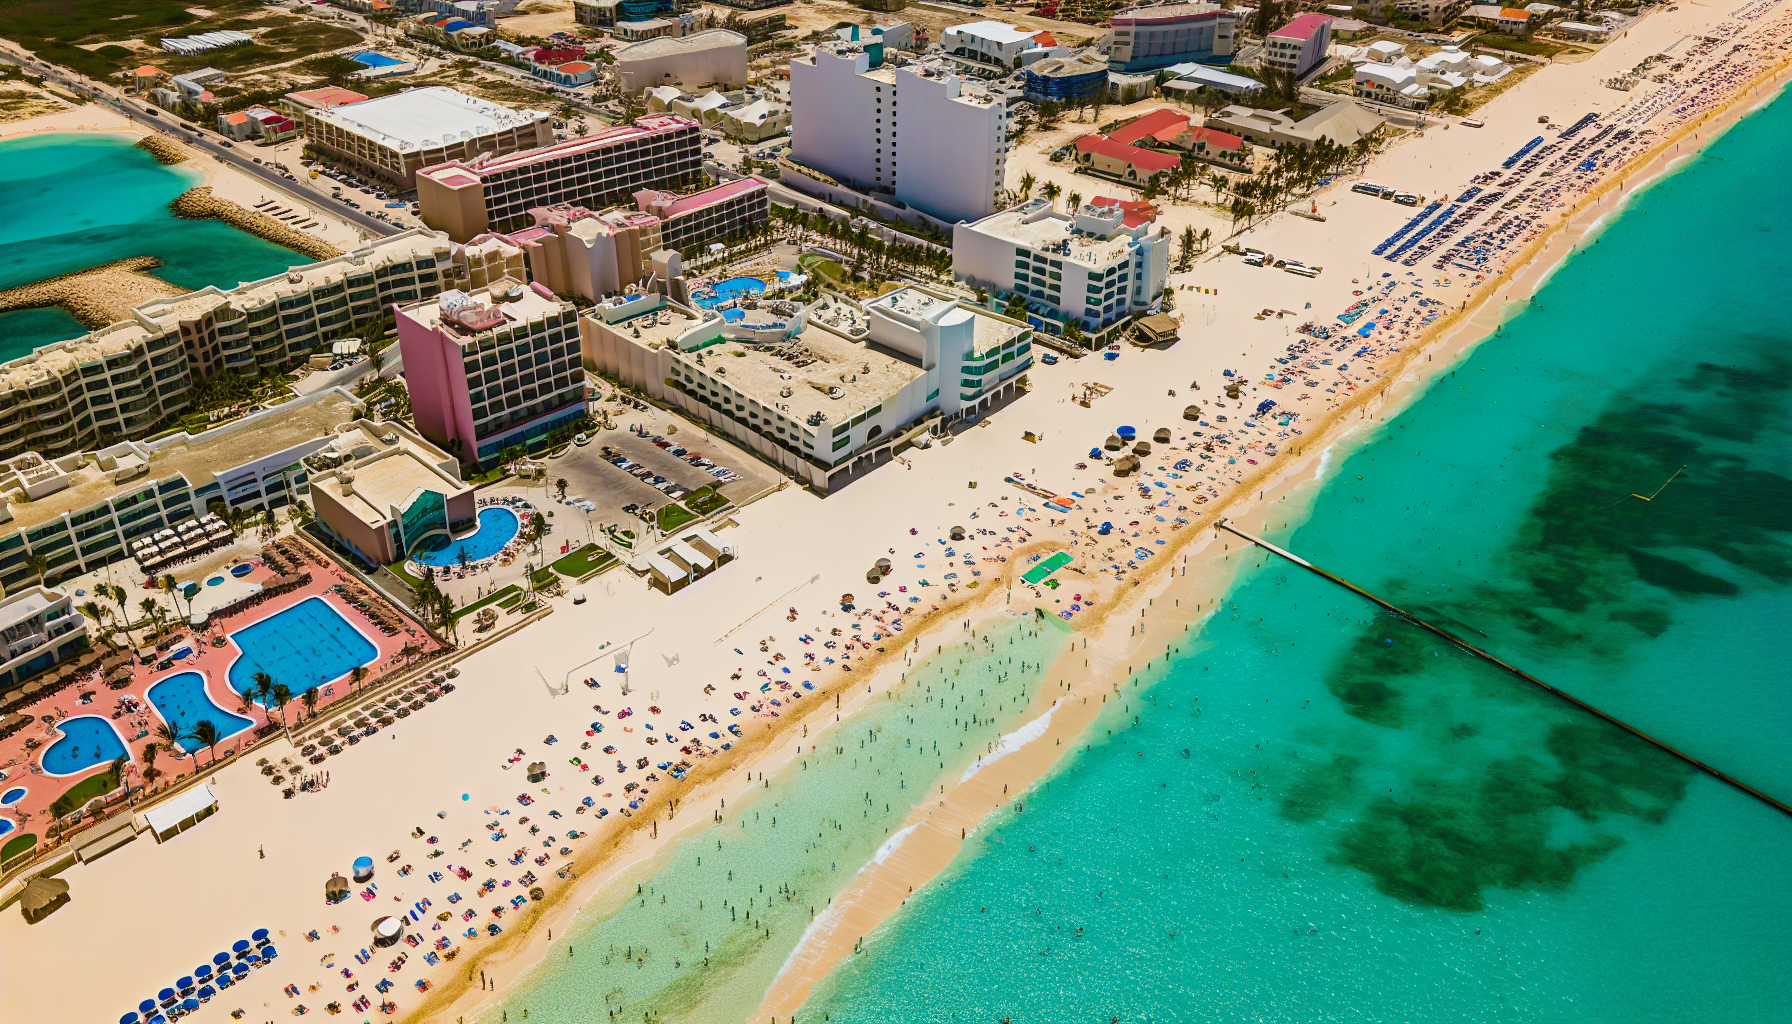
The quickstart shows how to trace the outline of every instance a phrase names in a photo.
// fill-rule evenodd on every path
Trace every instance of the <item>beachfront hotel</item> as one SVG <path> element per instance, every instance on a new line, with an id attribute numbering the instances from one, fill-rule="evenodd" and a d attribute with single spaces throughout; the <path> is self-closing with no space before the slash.
<path id="1" fill-rule="evenodd" d="M 461 243 L 488 231 L 511 232 L 531 225 L 531 209 L 564 204 L 596 208 L 621 201 L 641 188 L 678 188 L 703 180 L 700 129 L 698 122 L 678 115 L 657 114 L 579 138 L 502 155 L 468 156 L 430 165 L 415 177 L 423 221 Z"/>
<path id="2" fill-rule="evenodd" d="M 1167 279 L 1171 239 L 1169 230 L 1156 224 L 1153 206 L 1097 197 L 1070 214 L 1059 213 L 1045 198 L 1038 198 L 976 222 L 956 226 L 953 243 L 954 278 L 976 287 L 1023 296 L 1032 309 L 1054 320 L 1077 320 L 1084 328 L 1098 334 L 1159 303 Z"/>
<path id="3" fill-rule="evenodd" d="M 213 287 L 140 304 L 123 320 L 78 338 L 52 344 L 0 366 L 0 458 L 29 451 L 57 455 L 95 445 L 101 437 L 142 435 L 188 407 L 192 381 L 226 370 L 246 376 L 289 368 L 325 342 L 381 317 L 389 304 L 427 298 L 461 283 L 464 274 L 446 237 L 425 229 L 412 229 L 368 243 L 351 252 L 229 289 Z"/>
<path id="4" fill-rule="evenodd" d="M 328 389 L 198 434 L 181 432 L 149 442 L 125 441 L 97 450 L 49 458 L 31 452 L 0 463 L 0 586 L 9 592 L 35 579 L 24 559 L 33 554 L 49 561 L 48 580 L 81 574 L 132 555 L 133 542 L 206 515 L 212 508 L 271 509 L 293 503 L 309 484 L 303 458 L 327 446 L 339 426 L 360 416 L 360 403 L 339 389 Z"/>
<path id="5" fill-rule="evenodd" d="M 1178 63 L 1227 63 L 1234 52 L 1238 18 L 1236 14 L 1215 4 L 1195 2 L 1162 4 L 1130 8 L 1116 13 L 1110 20 L 1112 38 L 1108 62 L 1113 69 L 1131 72 L 1155 69 Z"/>
<path id="6" fill-rule="evenodd" d="M 946 223 L 979 218 L 994 212 L 996 192 L 1002 187 L 1008 149 L 1006 99 L 946 68 L 911 63 L 900 67 L 876 63 L 863 43 L 824 43 L 808 58 L 791 61 L 792 160 L 862 192 L 892 194 L 900 201 Z"/>
<path id="7" fill-rule="evenodd" d="M 576 308 L 556 298 L 546 286 L 503 280 L 480 292 L 447 291 L 432 301 L 398 308 L 396 328 L 417 431 L 465 463 L 487 463 L 512 446 L 525 446 L 585 415 L 585 392 Z"/>
<path id="8" fill-rule="evenodd" d="M 448 538 L 475 525 L 477 514 L 473 488 L 461 480 L 457 460 L 396 423 L 368 424 L 354 432 L 341 435 L 303 461 L 312 471 L 310 494 L 318 526 L 326 534 L 373 565 L 389 565 L 402 560 L 434 538 Z"/>
<path id="9" fill-rule="evenodd" d="M 35 584 L 16 590 L 9 588 L 0 600 L 0 691 L 7 690 L 89 647 L 88 620 L 73 608 L 71 596 L 63 591 Z"/>
<path id="10" fill-rule="evenodd" d="M 767 222 L 770 208 L 768 183 L 755 176 L 747 176 L 688 195 L 653 189 L 639 191 L 634 195 L 638 209 L 659 219 L 664 248 L 690 254 L 707 244 L 739 235 L 753 227 Z"/>
<path id="11" fill-rule="evenodd" d="M 455 159 L 470 160 L 482 154 L 500 155 L 545 145 L 552 141 L 551 115 L 543 110 L 516 110 L 445 87 L 431 86 L 329 108 L 302 108 L 307 144 L 326 160 L 412 187 L 419 169 Z"/>
<path id="12" fill-rule="evenodd" d="M 1305 12 L 1268 36 L 1265 41 L 1262 60 L 1265 65 L 1303 76 L 1325 59 L 1330 43 L 1330 16 Z"/>
<path id="13" fill-rule="evenodd" d="M 770 298 L 732 320 L 715 311 L 681 304 L 657 293 L 617 297 L 585 312 L 579 320 L 586 361 L 598 371 L 635 386 L 742 445 L 817 492 L 828 493 L 889 459 L 896 445 L 936 427 L 984 412 L 1018 393 L 1020 375 L 1032 365 L 1032 329 L 939 292 L 908 285 L 861 305 L 831 294 L 811 305 Z"/>

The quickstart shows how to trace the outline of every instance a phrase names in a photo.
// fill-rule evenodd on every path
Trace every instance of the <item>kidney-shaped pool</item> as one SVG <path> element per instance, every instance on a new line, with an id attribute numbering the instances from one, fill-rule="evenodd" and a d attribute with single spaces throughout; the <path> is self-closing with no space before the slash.
<path id="1" fill-rule="evenodd" d="M 163 719 L 181 737 L 180 744 L 184 752 L 193 753 L 205 746 L 187 737 L 199 720 L 210 720 L 216 728 L 219 741 L 224 740 L 252 727 L 253 721 L 218 706 L 207 693 L 203 676 L 199 672 L 188 671 L 171 676 L 152 685 L 146 693 L 147 698 Z"/>
<path id="2" fill-rule="evenodd" d="M 111 762 L 128 753 L 125 744 L 111 723 L 99 716 L 78 716 L 56 723 L 63 736 L 47 747 L 42 755 L 41 764 L 45 772 L 54 775 L 72 775 L 97 765 Z"/>

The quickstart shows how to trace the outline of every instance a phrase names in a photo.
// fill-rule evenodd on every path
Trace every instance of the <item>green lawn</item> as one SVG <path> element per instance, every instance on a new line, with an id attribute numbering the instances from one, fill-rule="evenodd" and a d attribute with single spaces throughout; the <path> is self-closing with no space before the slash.
<path id="1" fill-rule="evenodd" d="M 546 588 L 557 582 L 559 578 L 551 567 L 545 567 L 534 571 L 532 578 L 535 588 L 539 590 Z"/>
<path id="2" fill-rule="evenodd" d="M 560 558 L 551 565 L 552 570 L 561 575 L 575 580 L 582 579 L 615 561 L 615 556 L 606 550 L 594 544 L 589 544 Z"/>
<path id="3" fill-rule="evenodd" d="M 455 617 L 457 621 L 485 606 L 496 603 L 503 607 L 509 607 L 505 602 L 508 598 L 520 599 L 522 591 L 518 585 L 512 584 L 490 594 L 474 602 L 456 610 Z"/>
<path id="4" fill-rule="evenodd" d="M 675 530 L 686 524 L 700 518 L 678 503 L 669 503 L 658 510 L 657 517 L 660 529 L 667 531 Z"/>
<path id="5" fill-rule="evenodd" d="M 0 849 L 0 864 L 34 847 L 38 838 L 35 833 L 25 833 L 6 842 Z"/>
<path id="6" fill-rule="evenodd" d="M 682 501 L 685 506 L 700 516 L 705 516 L 729 504 L 729 500 L 722 496 L 713 485 L 707 485 L 686 496 Z"/>
<path id="7" fill-rule="evenodd" d="M 109 767 L 106 771 L 78 782 L 51 804 L 51 814 L 58 818 L 74 812 L 96 797 L 103 796 L 120 787 L 117 772 Z"/>
<path id="8" fill-rule="evenodd" d="M 386 567 L 415 590 L 421 590 L 423 581 L 405 569 L 406 561 L 401 560 Z"/>
<path id="9" fill-rule="evenodd" d="M 1472 40 L 1472 44 L 1498 49 L 1540 56 L 1552 56 L 1570 48 L 1565 45 L 1552 43 L 1530 38 L 1496 33 L 1484 33 Z"/>

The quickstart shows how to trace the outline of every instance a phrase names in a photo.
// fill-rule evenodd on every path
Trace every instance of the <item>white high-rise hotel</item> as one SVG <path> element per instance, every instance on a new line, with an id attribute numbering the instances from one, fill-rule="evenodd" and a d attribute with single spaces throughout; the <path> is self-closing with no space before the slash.
<path id="1" fill-rule="evenodd" d="M 858 190 L 891 192 L 902 202 L 948 222 L 979 219 L 995 212 L 995 193 L 1003 184 L 1007 151 L 1007 109 L 1004 101 L 951 71 L 926 65 L 872 67 L 872 55 L 860 44 L 836 43 L 817 47 L 813 57 L 790 62 L 794 160 Z"/>

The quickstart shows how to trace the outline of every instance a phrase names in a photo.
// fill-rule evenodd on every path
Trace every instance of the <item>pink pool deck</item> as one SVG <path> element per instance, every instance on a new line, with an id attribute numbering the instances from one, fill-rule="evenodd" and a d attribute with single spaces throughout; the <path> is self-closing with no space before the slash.
<path id="1" fill-rule="evenodd" d="M 270 720 L 269 714 L 256 703 L 244 712 L 241 699 L 228 685 L 229 669 L 242 652 L 228 635 L 315 597 L 322 598 L 379 649 L 363 687 L 376 685 L 383 674 L 405 662 L 400 652 L 408 643 L 426 654 L 443 646 L 401 614 L 401 631 L 390 636 L 330 588 L 340 583 L 367 593 L 366 587 L 333 565 L 310 562 L 304 568 L 314 577 L 309 584 L 232 614 L 214 618 L 201 634 L 188 636 L 170 648 L 170 652 L 189 645 L 195 653 L 165 669 L 133 664 L 128 686 L 110 690 L 95 673 L 90 680 L 68 686 L 54 697 L 22 710 L 35 716 L 53 715 L 57 722 L 80 715 L 107 718 L 125 742 L 132 760 L 126 774 L 132 786 L 142 786 L 143 752 L 164 722 L 145 694 L 158 682 L 185 672 L 199 672 L 204 679 L 207 695 L 216 706 L 256 723 L 217 746 L 217 757 L 241 751 L 255 741 L 256 731 Z M 0 785 L 0 796 L 20 786 L 29 792 L 19 803 L 0 807 L 0 816 L 16 826 L 0 838 L 0 846 L 25 833 L 36 834 L 42 847 L 53 802 L 78 782 L 106 771 L 110 764 L 103 763 L 64 777 L 43 772 L 41 756 L 62 734 L 51 724 L 36 722 L 0 742 L 0 768 L 8 776 Z M 163 747 L 154 763 L 158 774 L 146 787 L 151 795 L 211 763 L 211 753 L 201 748 L 194 757 L 179 756 Z M 347 676 L 319 687 L 317 716 L 329 715 L 331 706 L 354 693 Z M 296 693 L 284 709 L 287 722 L 296 724 L 306 713 Z M 266 582 L 277 574 L 257 560 L 249 582 Z M 123 712 L 120 705 L 128 698 L 136 702 L 135 711 Z M 89 690 L 95 691 L 90 703 L 80 704 L 78 697 Z M 38 748 L 26 751 L 26 738 L 38 739 Z M 223 646 L 212 647 L 213 637 L 225 637 Z M 271 719 L 278 721 L 281 713 L 275 708 Z M 133 604 L 144 595 L 131 594 Z"/>

